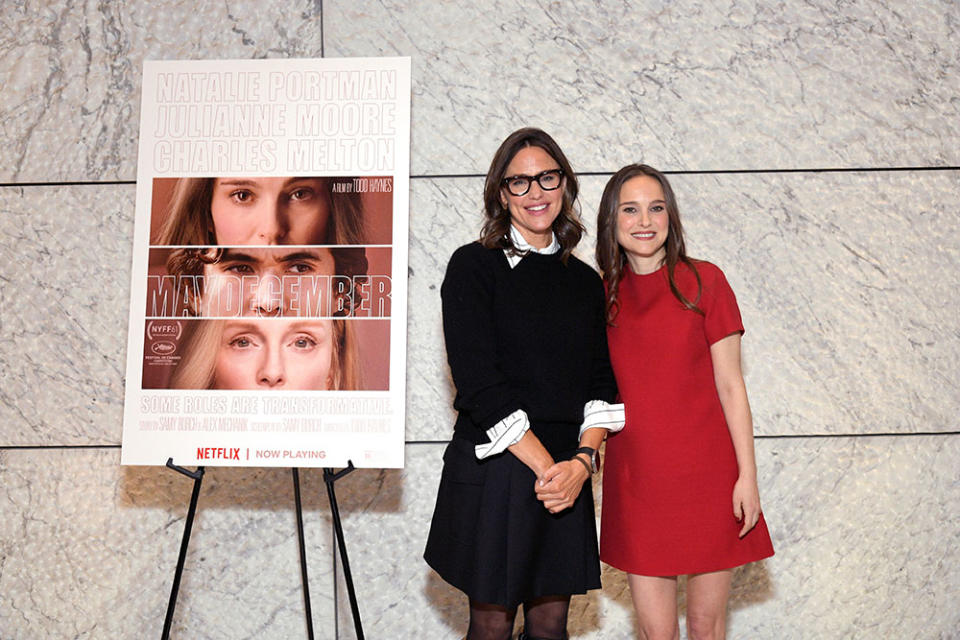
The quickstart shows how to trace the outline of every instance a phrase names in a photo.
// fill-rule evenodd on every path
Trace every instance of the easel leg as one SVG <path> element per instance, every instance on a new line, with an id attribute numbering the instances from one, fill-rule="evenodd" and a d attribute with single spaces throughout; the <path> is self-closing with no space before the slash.
<path id="1" fill-rule="evenodd" d="M 334 488 L 334 482 L 341 477 L 354 470 L 353 462 L 348 460 L 348 466 L 335 474 L 332 468 L 324 468 L 324 480 L 326 484 L 333 522 L 344 573 L 356 634 L 357 640 L 364 640 L 364 635 L 358 605 L 347 554 L 341 520 Z"/>
<path id="2" fill-rule="evenodd" d="M 181 546 L 162 633 L 161 640 L 169 640 L 172 623 L 187 551 L 198 502 L 205 467 L 199 467 L 193 472 L 173 464 L 173 460 L 169 457 L 166 466 L 193 479 L 194 485 L 186 518 Z M 336 473 L 330 468 L 324 469 L 324 479 L 327 489 L 335 531 L 355 627 L 357 640 L 365 640 L 345 544 L 343 530 L 334 488 L 334 481 L 354 470 L 353 462 L 348 460 L 348 467 Z M 292 468 L 293 475 L 302 581 L 305 600 L 305 612 L 309 639 L 314 640 L 312 614 L 308 581 L 300 486 L 298 468 Z"/>
<path id="3" fill-rule="evenodd" d="M 314 635 L 312 619 L 311 601 L 309 589 L 305 543 L 299 475 L 299 468 L 292 468 L 293 481 L 294 487 L 298 537 L 302 580 L 302 585 L 305 602 L 305 613 L 307 628 L 307 632 L 309 640 L 314 640 Z"/>
<path id="4" fill-rule="evenodd" d="M 191 472 L 181 467 L 174 465 L 172 458 L 168 458 L 166 466 L 187 476 L 194 479 L 194 485 L 188 510 L 176 569 L 164 623 L 161 640 L 168 640 L 170 632 L 186 555 L 200 491 L 204 468 L 199 466 L 195 472 Z"/>

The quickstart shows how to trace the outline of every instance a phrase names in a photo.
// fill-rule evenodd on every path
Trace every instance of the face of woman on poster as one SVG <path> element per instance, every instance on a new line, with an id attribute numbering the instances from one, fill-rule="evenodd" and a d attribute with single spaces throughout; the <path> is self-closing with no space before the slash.
<path id="1" fill-rule="evenodd" d="M 335 272 L 335 261 L 330 249 L 325 247 L 299 247 L 295 249 L 253 249 L 235 248 L 225 249 L 218 261 L 204 266 L 204 289 L 200 312 L 204 317 L 234 317 L 241 316 L 270 317 L 321 316 L 331 314 L 331 277 Z"/>
<path id="2" fill-rule="evenodd" d="M 627 180 L 621 188 L 617 208 L 617 220 L 616 233 L 617 241 L 624 251 L 634 273 L 649 273 L 657 269 L 663 263 L 666 253 L 666 244 L 669 228 L 669 219 L 666 202 L 662 186 L 656 178 L 646 175 L 640 175 Z"/>
<path id="3" fill-rule="evenodd" d="M 559 164 L 548 152 L 538 146 L 527 146 L 516 153 L 507 167 L 500 194 L 501 202 L 509 211 L 512 224 L 529 244 L 538 248 L 545 248 L 550 244 L 553 224 L 562 208 L 565 180 Z"/>
<path id="4" fill-rule="evenodd" d="M 229 321 L 225 323 L 215 362 L 213 388 L 220 389 L 269 390 L 325 390 L 331 388 L 334 377 L 333 320 L 267 319 Z"/>
<path id="5" fill-rule="evenodd" d="M 251 178 L 215 178 L 210 207 L 217 245 L 272 245 L 283 244 L 306 245 L 324 244 L 327 240 L 327 231 L 330 214 L 330 199 L 325 179 L 310 177 L 255 177 Z"/>

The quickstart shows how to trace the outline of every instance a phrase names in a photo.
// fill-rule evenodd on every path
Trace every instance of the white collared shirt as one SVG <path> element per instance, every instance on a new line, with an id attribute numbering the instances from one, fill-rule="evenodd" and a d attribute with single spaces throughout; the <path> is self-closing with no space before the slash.
<path id="1" fill-rule="evenodd" d="M 521 253 L 515 253 L 509 250 L 504 251 L 511 269 L 515 267 L 522 259 L 527 252 L 532 252 L 547 255 L 551 255 L 560 251 L 560 246 L 555 235 L 551 230 L 551 243 L 546 247 L 541 249 L 531 246 L 513 224 L 510 224 L 510 234 L 514 247 Z"/>

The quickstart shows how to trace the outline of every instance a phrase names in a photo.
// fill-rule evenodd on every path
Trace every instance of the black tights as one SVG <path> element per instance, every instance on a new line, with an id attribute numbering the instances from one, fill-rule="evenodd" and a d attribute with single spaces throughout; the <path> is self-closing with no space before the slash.
<path id="1" fill-rule="evenodd" d="M 524 603 L 524 630 L 530 640 L 566 640 L 567 618 L 570 596 L 546 596 Z M 470 600 L 470 621 L 466 640 L 509 640 L 512 635 L 517 608 L 510 609 L 497 605 L 480 603 Z"/>

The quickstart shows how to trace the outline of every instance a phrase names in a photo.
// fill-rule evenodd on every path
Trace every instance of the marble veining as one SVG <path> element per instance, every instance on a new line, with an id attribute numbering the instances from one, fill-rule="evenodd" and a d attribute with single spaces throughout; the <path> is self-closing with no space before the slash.
<path id="1" fill-rule="evenodd" d="M 447 363 L 443 337 L 440 290 L 449 257 L 455 248 L 478 238 L 481 223 L 482 181 L 474 178 L 439 180 L 416 180 L 411 183 L 408 294 L 407 426 L 406 440 L 449 439 L 455 415 L 452 408 L 452 399 L 455 392 Z"/>
<path id="2" fill-rule="evenodd" d="M 674 181 L 683 210 L 692 255 L 707 257 L 725 269 L 738 296 L 748 331 L 744 341 L 747 382 L 756 407 L 757 433 L 863 433 L 955 430 L 959 397 L 948 390 L 960 381 L 956 335 L 960 325 L 950 309 L 960 302 L 956 289 L 960 281 L 960 245 L 955 240 L 957 232 L 955 176 L 948 172 L 916 175 L 894 173 L 785 176 L 679 177 Z"/>
<path id="3" fill-rule="evenodd" d="M 193 481 L 165 468 L 119 467 L 119 450 L 0 451 L 0 482 L 4 517 L 0 519 L 0 624 L 4 638 L 127 638 L 158 636 L 162 628 Z M 212 469 L 204 479 L 173 624 L 173 636 L 216 639 L 304 637 L 305 628 L 290 473 L 287 469 Z M 319 472 L 303 472 L 304 516 L 316 638 L 334 639 L 330 532 L 325 492 Z"/>
<path id="4" fill-rule="evenodd" d="M 134 188 L 130 186 L 0 188 L 0 378 L 0 443 L 7 445 L 96 444 L 118 443 L 120 438 L 127 331 Z"/>
<path id="5" fill-rule="evenodd" d="M 3 181 L 126 180 L 135 179 L 139 120 L 140 87 L 143 60 L 218 58 L 222 59 L 316 57 L 321 55 L 320 3 L 309 0 L 291 3 L 272 0 L 261 2 L 192 3 L 173 0 L 154 2 L 80 2 L 32 3 L 19 0 L 6 4 L 0 18 L 0 52 L 8 63 L 0 71 L 0 137 L 6 150 L 0 157 L 0 175 Z"/>
<path id="6" fill-rule="evenodd" d="M 601 172 L 641 157 L 666 169 L 743 169 L 957 165 L 958 116 L 956 97 L 960 84 L 956 4 L 946 1 L 908 5 L 876 2 L 838 5 L 819 1 L 771 4 L 752 0 L 718 3 L 683 2 L 610 3 L 452 3 L 411 5 L 394 1 L 371 4 L 327 3 L 327 52 L 332 55 L 413 55 L 414 114 L 431 126 L 413 128 L 414 174 L 484 172 L 489 156 L 482 152 L 483 138 L 499 139 L 523 124 L 541 126 L 553 132 L 579 168 Z"/>
<path id="7" fill-rule="evenodd" d="M 576 162 L 595 172 L 641 156 L 670 169 L 698 169 L 957 165 L 957 94 L 960 84 L 956 6 L 947 0 L 909 5 L 836 5 L 824 2 L 779 5 L 743 0 L 716 6 L 685 0 L 678 3 L 492 3 L 325 3 L 326 54 L 334 56 L 410 55 L 414 58 L 413 117 L 431 126 L 412 128 L 414 174 L 482 173 L 487 159 L 476 133 L 499 139 L 520 124 L 537 124 L 557 133 Z M 0 160 L 0 174 L 11 180 L 134 178 L 141 64 L 144 59 L 308 57 L 321 55 L 319 2 L 197 5 L 167 0 L 160 3 L 61 4 L 40 6 L 19 2 L 3 15 L 0 52 L 16 52 L 17 62 L 1 72 L 0 136 L 11 151 Z"/>

